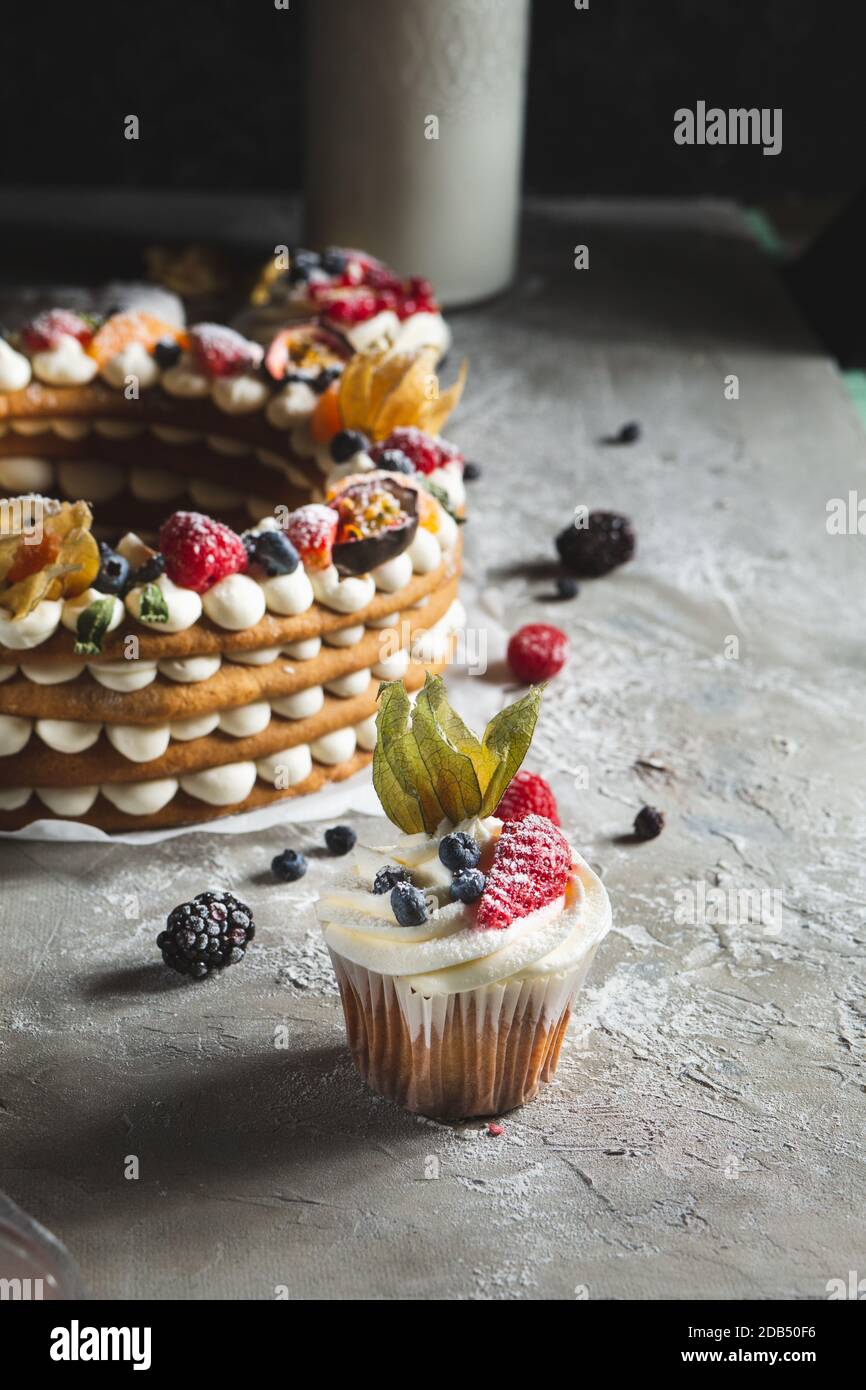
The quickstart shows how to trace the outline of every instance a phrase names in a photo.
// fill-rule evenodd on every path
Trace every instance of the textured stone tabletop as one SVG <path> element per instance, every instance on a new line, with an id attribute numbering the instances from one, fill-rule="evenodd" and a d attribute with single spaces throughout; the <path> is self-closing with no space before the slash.
<path id="1" fill-rule="evenodd" d="M 553 781 L 569 836 L 605 877 L 616 919 L 573 1018 L 557 1081 L 492 1138 L 479 1123 L 455 1129 L 401 1113 L 362 1090 L 344 1047 L 340 1002 L 314 923 L 313 898 L 335 869 L 320 857 L 300 885 L 274 885 L 267 865 L 284 843 L 320 844 L 323 826 L 240 837 L 201 833 L 151 847 L 0 842 L 3 951 L 0 1071 L 0 1187 L 65 1240 L 94 1294 L 120 1298 L 355 1298 L 544 1299 L 657 1297 L 826 1298 L 826 1281 L 864 1270 L 864 803 L 864 539 L 827 534 L 826 502 L 865 485 L 866 442 L 833 366 L 817 351 L 735 211 L 722 207 L 571 205 L 533 210 L 520 282 L 506 298 L 453 318 L 458 351 L 472 358 L 470 386 L 452 433 L 484 467 L 467 536 L 469 579 L 481 595 L 470 622 L 553 620 L 572 634 L 572 663 L 549 689 L 530 765 Z M 244 965 L 201 987 L 173 977 L 160 965 L 153 940 L 173 904 L 219 884 L 253 904 L 260 934 Z M 555 605 L 525 566 L 551 557 L 552 536 L 581 502 L 628 512 L 640 538 L 636 562 Z M 669 825 L 657 841 L 634 845 L 626 835 L 643 801 L 665 808 Z M 632 418 L 643 425 L 638 444 L 605 448 L 598 439 Z M 576 244 L 590 246 L 590 270 L 571 268 Z M 725 399 L 728 375 L 739 377 L 739 400 Z"/>

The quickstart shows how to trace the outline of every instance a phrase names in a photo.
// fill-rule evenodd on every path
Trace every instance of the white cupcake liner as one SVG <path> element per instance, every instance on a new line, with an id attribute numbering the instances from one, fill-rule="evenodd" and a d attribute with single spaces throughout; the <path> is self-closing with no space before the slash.
<path id="1" fill-rule="evenodd" d="M 359 1073 L 374 1090 L 410 1110 L 446 1119 L 500 1114 L 533 1098 L 542 1080 L 549 1080 L 555 1071 L 574 995 L 584 980 L 595 953 L 595 944 L 572 970 L 556 974 L 519 976 L 459 993 L 421 996 L 400 978 L 375 973 L 330 950 L 342 998 L 350 1047 Z"/>

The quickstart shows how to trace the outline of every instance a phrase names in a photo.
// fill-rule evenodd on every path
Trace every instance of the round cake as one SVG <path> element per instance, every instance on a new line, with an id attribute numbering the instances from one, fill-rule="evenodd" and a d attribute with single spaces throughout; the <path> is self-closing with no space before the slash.
<path id="1" fill-rule="evenodd" d="M 284 322 L 264 346 L 226 326 L 206 323 L 181 328 L 132 309 L 98 320 L 58 307 L 42 313 L 0 341 L 0 829 L 17 829 L 39 819 L 73 819 L 111 831 L 191 824 L 309 792 L 352 773 L 372 757 L 378 682 L 402 680 L 411 692 L 447 663 L 463 617 L 457 594 L 465 503 L 462 455 L 440 432 L 462 392 L 465 368 L 452 388 L 440 391 L 436 371 L 444 340 L 400 346 L 391 321 L 359 351 L 330 315 Z M 433 312 L 402 296 L 398 324 Z M 302 267 L 308 309 L 315 267 L 297 252 Z M 385 311 L 370 294 L 356 313 Z M 327 273 L 332 297 L 340 274 L 334 258 Z"/>

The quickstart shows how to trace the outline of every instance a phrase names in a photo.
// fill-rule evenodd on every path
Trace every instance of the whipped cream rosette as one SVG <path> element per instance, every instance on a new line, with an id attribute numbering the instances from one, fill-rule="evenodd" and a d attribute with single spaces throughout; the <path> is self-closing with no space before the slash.
<path id="1" fill-rule="evenodd" d="M 479 741 L 448 705 L 441 676 L 428 676 L 413 708 L 400 684 L 384 685 L 380 692 L 373 780 L 386 814 L 401 833 L 381 848 L 357 848 L 352 879 L 319 900 L 319 914 L 341 992 L 350 1047 L 360 1075 L 374 1090 L 414 1111 L 445 1118 L 498 1114 L 530 1100 L 556 1069 L 573 999 L 611 922 L 610 904 L 602 883 L 552 822 L 536 814 L 502 824 L 494 812 L 529 747 L 542 695 L 539 687 L 494 718 Z"/>

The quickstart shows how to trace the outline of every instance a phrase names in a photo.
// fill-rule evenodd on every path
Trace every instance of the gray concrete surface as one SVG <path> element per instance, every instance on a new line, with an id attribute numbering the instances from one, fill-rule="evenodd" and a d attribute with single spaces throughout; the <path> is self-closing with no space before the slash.
<path id="1" fill-rule="evenodd" d="M 533 211 L 521 281 L 507 298 L 454 318 L 458 349 L 472 357 L 471 386 L 453 432 L 484 465 L 467 539 L 476 618 L 549 619 L 569 629 L 575 649 L 568 671 L 551 685 L 530 765 L 552 778 L 570 837 L 604 873 L 616 917 L 573 1022 L 557 1081 L 492 1139 L 479 1124 L 454 1129 L 401 1113 L 362 1090 L 347 1057 L 334 981 L 317 941 L 312 902 L 335 866 L 319 858 L 299 886 L 272 885 L 266 865 L 284 841 L 316 845 L 323 827 L 242 837 L 197 834 L 154 848 L 0 843 L 3 950 L 0 1074 L 0 1185 L 67 1242 L 95 1294 L 119 1298 L 349 1298 L 522 1299 L 723 1297 L 824 1299 L 828 1279 L 866 1273 L 863 1189 L 864 871 L 863 537 L 827 535 L 826 500 L 866 486 L 866 442 L 835 371 L 807 338 L 767 264 L 726 207 L 636 208 L 575 204 Z M 261 929 L 246 963 L 203 987 L 173 979 L 158 962 L 153 939 L 172 905 L 217 882 L 252 903 Z M 640 536 L 637 561 L 563 605 L 541 599 L 549 584 L 512 567 L 549 557 L 553 532 L 582 501 L 630 513 Z M 644 800 L 666 808 L 669 826 L 657 841 L 637 846 L 623 837 Z M 597 438 L 630 418 L 643 423 L 643 439 L 631 448 L 603 448 Z M 571 269 L 574 245 L 590 245 L 590 271 Z M 740 400 L 725 400 L 724 377 L 739 375 Z M 698 885 L 720 890 L 702 913 Z M 138 1180 L 123 1176 L 128 1155 L 139 1159 Z"/>

